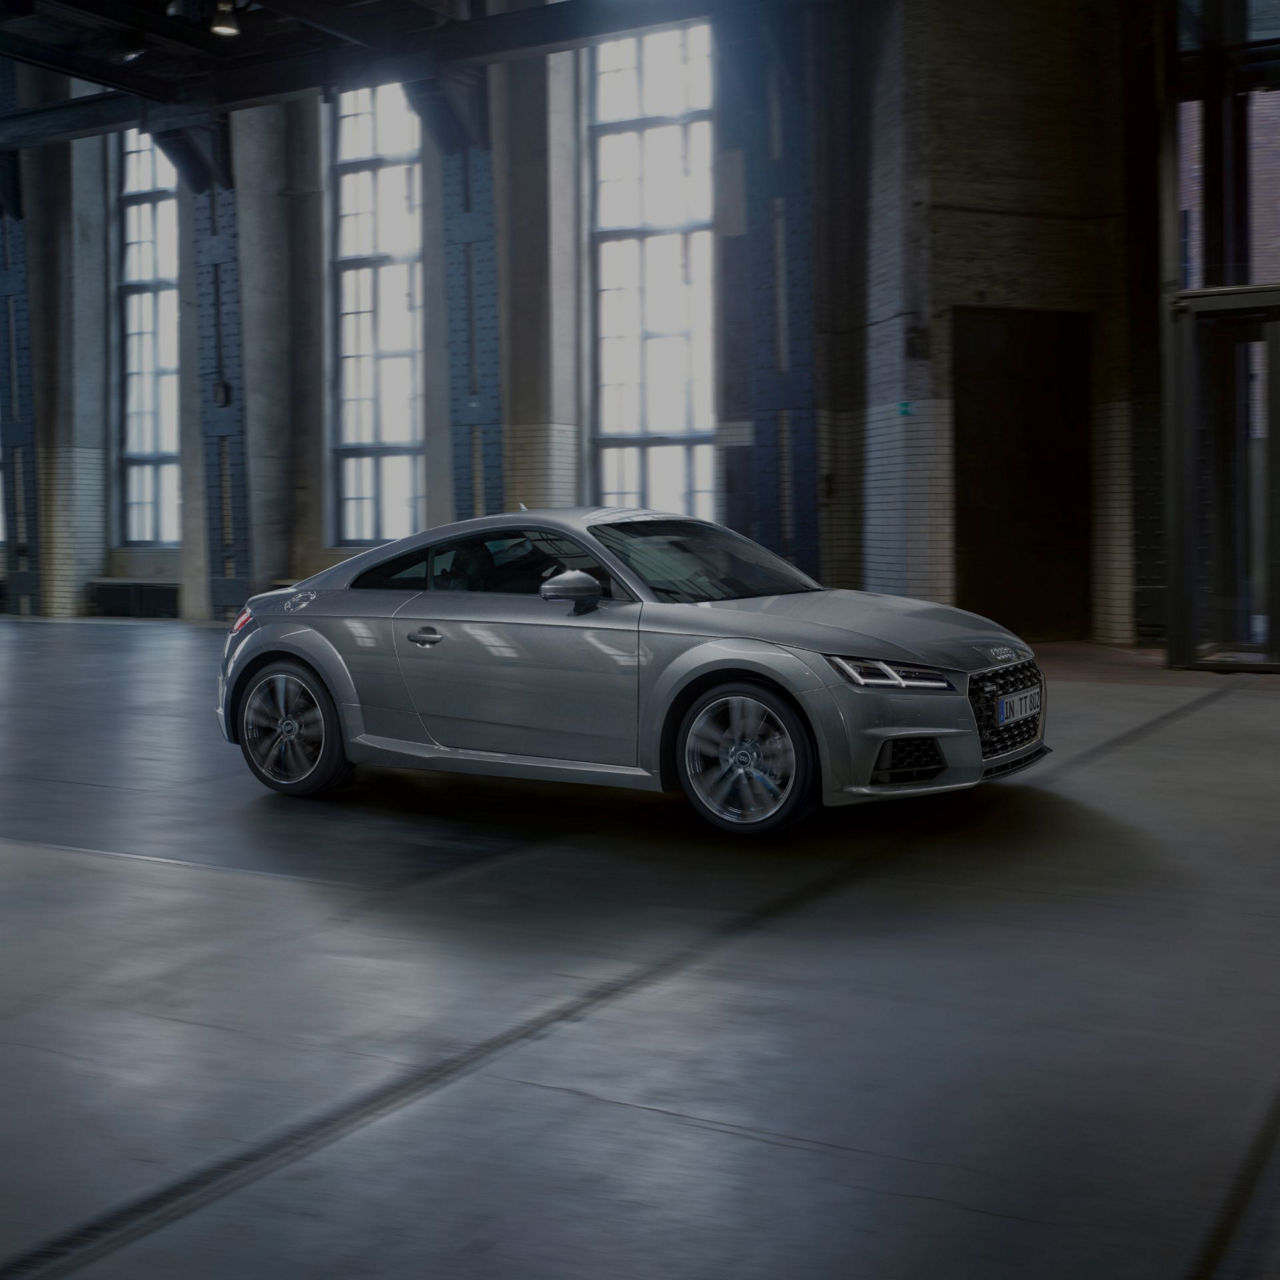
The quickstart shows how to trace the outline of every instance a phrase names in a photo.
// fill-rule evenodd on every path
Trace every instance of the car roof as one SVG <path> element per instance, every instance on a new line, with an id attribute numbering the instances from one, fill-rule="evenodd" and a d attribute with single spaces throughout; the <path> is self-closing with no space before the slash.
<path id="1" fill-rule="evenodd" d="M 619 520 L 674 519 L 706 523 L 680 514 L 643 508 L 585 507 L 522 509 L 478 517 L 433 527 L 407 537 L 370 548 L 297 584 L 300 587 L 338 589 L 346 586 L 363 570 L 383 561 L 434 543 L 464 536 L 534 524 L 571 533 L 588 531 L 592 525 Z"/>

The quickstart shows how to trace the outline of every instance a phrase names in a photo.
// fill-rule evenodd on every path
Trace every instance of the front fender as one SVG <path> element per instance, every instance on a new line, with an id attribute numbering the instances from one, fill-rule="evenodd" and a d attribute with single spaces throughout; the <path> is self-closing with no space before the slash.
<path id="1" fill-rule="evenodd" d="M 235 651 L 224 674 L 225 693 L 222 708 L 225 733 L 232 743 L 238 740 L 233 710 L 246 672 L 260 659 L 268 655 L 293 656 L 303 661 L 316 670 L 324 682 L 337 707 L 347 742 L 364 732 L 363 718 L 353 682 L 336 648 L 322 635 L 310 627 L 293 622 L 267 618 L 262 621 Z"/>
<path id="2" fill-rule="evenodd" d="M 726 681 L 755 676 L 788 692 L 798 705 L 813 731 L 823 778 L 843 774 L 842 764 L 849 751 L 842 721 L 827 688 L 828 676 L 807 653 L 762 641 L 740 638 L 719 638 L 691 641 L 689 636 L 662 634 L 641 635 L 639 765 L 656 776 L 662 776 L 664 734 L 672 707 L 681 703 L 690 686 L 720 672 Z"/>

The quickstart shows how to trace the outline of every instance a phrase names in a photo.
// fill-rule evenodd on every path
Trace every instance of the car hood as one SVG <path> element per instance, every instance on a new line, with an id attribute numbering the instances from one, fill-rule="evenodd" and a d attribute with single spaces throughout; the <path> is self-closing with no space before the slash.
<path id="1" fill-rule="evenodd" d="M 693 604 L 645 604 L 643 626 L 647 629 L 720 637 L 748 638 L 830 654 L 915 662 L 965 671 L 983 670 L 1010 660 L 1007 653 L 992 653 L 992 648 L 1012 650 L 1016 661 L 1032 657 L 1029 646 L 989 619 L 950 606 L 899 596 L 847 590 L 820 591 Z"/>

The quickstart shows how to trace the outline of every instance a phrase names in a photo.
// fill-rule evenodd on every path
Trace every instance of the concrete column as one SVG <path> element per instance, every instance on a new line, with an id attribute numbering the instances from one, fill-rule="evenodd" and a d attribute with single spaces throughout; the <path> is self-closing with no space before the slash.
<path id="1" fill-rule="evenodd" d="M 40 482 L 42 610 L 50 616 L 73 616 L 84 611 L 86 582 L 106 570 L 107 524 L 107 461 L 112 399 L 109 379 L 110 289 L 107 270 L 109 229 L 104 139 L 94 138 L 24 152 L 22 167 L 29 261 L 33 384 Z M 24 69 L 19 84 L 20 100 L 29 105 L 66 98 L 70 90 L 66 79 Z"/>
<path id="2" fill-rule="evenodd" d="M 233 112 L 231 125 L 236 198 L 240 279 L 251 585 L 254 591 L 268 589 L 275 581 L 290 577 L 291 528 L 292 408 L 293 404 L 290 210 L 288 186 L 289 152 L 285 105 L 277 104 Z"/>
<path id="3" fill-rule="evenodd" d="M 578 268 L 582 231 L 580 219 L 579 119 L 575 54 L 517 60 L 491 69 L 491 102 L 503 363 L 503 398 L 506 420 L 506 505 L 567 506 L 580 501 L 580 342 Z"/>
<path id="4" fill-rule="evenodd" d="M 186 187 L 179 187 L 180 276 L 179 281 L 180 435 L 181 493 L 182 497 L 179 604 L 180 617 L 191 620 L 210 619 L 207 505 L 204 469 L 204 446 L 201 422 L 201 388 L 192 196 Z"/>

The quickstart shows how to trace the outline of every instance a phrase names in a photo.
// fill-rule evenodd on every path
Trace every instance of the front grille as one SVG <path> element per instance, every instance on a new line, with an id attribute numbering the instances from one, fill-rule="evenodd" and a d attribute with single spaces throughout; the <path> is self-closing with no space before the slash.
<path id="1" fill-rule="evenodd" d="M 1036 741 L 1041 735 L 1043 708 L 1039 714 L 1006 726 L 997 724 L 997 700 L 1002 696 L 1038 685 L 1043 692 L 1043 676 L 1035 662 L 1030 661 L 971 675 L 969 679 L 968 694 L 980 737 L 983 758 L 987 759 L 1005 754 Z"/>
<path id="2" fill-rule="evenodd" d="M 944 769 L 944 761 L 936 739 L 929 737 L 905 737 L 885 741 L 878 755 L 872 776 L 873 784 L 897 784 L 927 781 L 937 776 Z"/>

